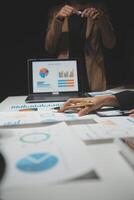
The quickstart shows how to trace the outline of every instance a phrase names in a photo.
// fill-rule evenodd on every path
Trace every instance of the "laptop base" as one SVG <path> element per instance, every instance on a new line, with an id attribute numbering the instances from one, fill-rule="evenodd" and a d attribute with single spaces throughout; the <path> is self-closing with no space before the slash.
<path id="1" fill-rule="evenodd" d="M 74 94 L 73 92 L 73 94 L 63 95 L 64 94 L 60 95 L 52 95 L 40 94 L 36 94 L 32 95 L 34 94 L 28 95 L 28 96 L 25 101 L 27 103 L 34 103 L 49 102 L 64 102 L 68 100 L 70 98 L 78 98 L 83 96 L 79 93 Z"/>

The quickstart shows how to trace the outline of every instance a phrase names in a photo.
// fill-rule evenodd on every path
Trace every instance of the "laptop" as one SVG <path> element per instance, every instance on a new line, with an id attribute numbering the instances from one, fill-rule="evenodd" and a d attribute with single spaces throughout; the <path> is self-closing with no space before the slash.
<path id="1" fill-rule="evenodd" d="M 28 103 L 49 102 L 63 102 L 70 98 L 74 97 L 78 97 L 82 96 L 81 92 L 79 91 L 78 78 L 78 73 L 77 69 L 78 63 L 77 59 L 48 59 L 28 59 L 28 95 L 25 101 Z"/>

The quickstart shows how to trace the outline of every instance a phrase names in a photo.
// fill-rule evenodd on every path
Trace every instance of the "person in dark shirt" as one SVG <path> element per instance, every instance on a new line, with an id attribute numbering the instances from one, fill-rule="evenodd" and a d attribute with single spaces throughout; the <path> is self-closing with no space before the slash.
<path id="1" fill-rule="evenodd" d="M 104 53 L 104 49 L 111 49 L 115 46 L 116 42 L 116 37 L 107 12 L 104 6 L 100 5 L 100 3 L 93 3 L 92 0 L 69 0 L 65 2 L 65 4 L 57 7 L 53 9 L 50 13 L 50 17 L 47 31 L 45 39 L 45 48 L 48 53 L 54 58 L 77 58 L 79 62 L 78 68 L 78 72 L 80 85 L 80 90 L 85 91 L 106 90 L 106 79 L 105 70 L 106 66 Z"/>
<path id="2" fill-rule="evenodd" d="M 86 108 L 82 108 L 78 111 L 78 115 L 80 116 L 88 114 L 104 106 L 110 106 L 117 107 L 122 110 L 130 110 L 130 115 L 128 116 L 134 117 L 134 91 L 122 91 L 124 92 L 117 93 L 113 95 L 98 96 L 94 97 L 80 98 L 74 98 L 70 99 L 60 108 L 60 112 L 64 112 L 67 108 L 68 110 L 68 106 L 73 105 L 77 105 L 81 103 L 86 103 L 90 102 L 91 103 L 90 105 L 85 107 Z"/>

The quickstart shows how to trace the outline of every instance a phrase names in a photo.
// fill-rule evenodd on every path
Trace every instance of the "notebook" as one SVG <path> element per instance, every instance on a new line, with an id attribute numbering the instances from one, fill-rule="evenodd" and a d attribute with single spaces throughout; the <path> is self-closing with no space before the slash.
<path id="1" fill-rule="evenodd" d="M 45 59 L 28 59 L 28 95 L 25 101 L 28 103 L 43 102 L 63 102 L 72 97 L 78 97 L 82 96 L 82 94 L 79 90 L 78 79 L 78 73 L 77 69 L 78 61 L 75 59 L 54 59 L 56 60 L 49 59 L 51 60 Z"/>

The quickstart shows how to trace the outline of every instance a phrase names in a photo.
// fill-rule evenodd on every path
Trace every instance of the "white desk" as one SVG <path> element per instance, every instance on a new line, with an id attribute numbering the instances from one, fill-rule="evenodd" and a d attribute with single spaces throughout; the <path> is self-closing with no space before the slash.
<path id="1" fill-rule="evenodd" d="M 26 96 L 14 96 L 6 98 L 2 103 L 1 101 L 0 107 L 0 111 L 9 111 L 9 107 L 11 107 L 11 105 L 21 104 L 25 104 L 25 102 Z"/>
<path id="2" fill-rule="evenodd" d="M 31 199 L 36 200 L 34 199 L 43 200 L 82 200 L 80 199 L 86 200 L 90 200 L 88 199 L 95 200 L 134 200 L 134 172 L 128 164 L 120 154 L 119 149 L 117 145 L 113 143 L 108 143 L 104 144 L 96 144 L 87 146 L 88 152 L 92 153 L 95 165 L 95 170 L 101 179 L 97 180 L 93 180 L 74 182 L 67 183 L 45 188 L 42 185 L 42 188 L 21 188 L 17 190 L 12 189 L 8 191 L 2 191 L 3 199 L 9 200 L 27 200 Z M 0 107 L 0 111 L 6 111 L 9 105 L 20 104 L 24 104 L 25 96 L 20 97 L 9 97 L 1 103 Z"/>

